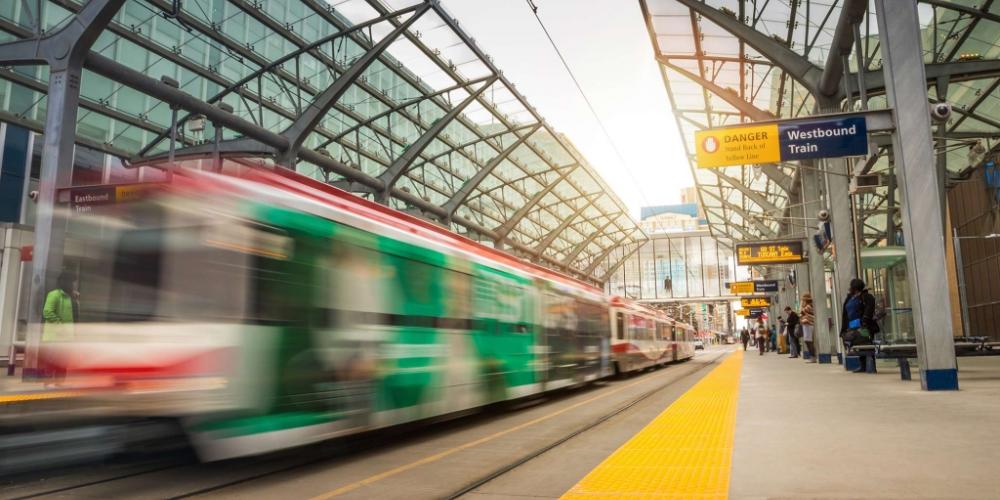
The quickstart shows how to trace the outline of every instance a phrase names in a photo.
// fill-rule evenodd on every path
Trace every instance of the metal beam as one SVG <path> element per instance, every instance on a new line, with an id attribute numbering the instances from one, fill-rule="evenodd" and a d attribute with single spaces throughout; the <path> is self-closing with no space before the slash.
<path id="1" fill-rule="evenodd" d="M 575 171 L 581 164 L 573 164 L 562 169 L 556 179 L 551 182 L 544 188 L 538 191 L 523 205 L 502 225 L 495 229 L 496 239 L 497 243 L 502 243 L 521 220 L 548 194 L 559 184 L 565 180 L 569 174 Z"/>
<path id="2" fill-rule="evenodd" d="M 712 193 L 710 189 L 704 188 L 701 191 L 722 203 L 724 209 L 728 209 L 733 211 L 740 215 L 744 220 L 753 223 L 756 228 L 760 231 L 761 235 L 767 238 L 775 237 L 775 232 L 769 227 L 761 222 L 758 218 L 754 217 L 742 208 L 732 204 L 724 199 L 720 196 Z"/>
<path id="3" fill-rule="evenodd" d="M 964 13 L 973 16 L 992 21 L 996 23 L 1000 23 L 1000 16 L 992 13 L 950 1 L 938 0 L 920 0 L 921 3 L 929 4 L 935 6 Z"/>
<path id="4" fill-rule="evenodd" d="M 370 48 L 320 94 L 319 94 L 291 125 L 281 133 L 289 140 L 289 148 L 281 152 L 276 161 L 284 165 L 293 165 L 299 149 L 307 136 L 323 118 L 333 105 L 382 54 L 399 36 L 407 30 L 430 8 L 430 4 L 424 4 L 421 8 L 415 12 L 404 22 Z"/>
<path id="5" fill-rule="evenodd" d="M 747 116 L 755 121 L 772 120 L 777 117 L 769 111 L 760 109 L 741 98 L 737 92 L 731 89 L 722 87 L 707 79 L 695 74 L 660 57 L 656 59 L 663 65 L 677 72 L 698 84 L 703 88 L 710 91 Z"/>
<path id="6" fill-rule="evenodd" d="M 581 202 L 579 207 L 569 216 L 564 218 L 562 222 L 543 239 L 534 249 L 535 255 L 542 255 L 547 248 L 554 242 L 556 238 L 564 232 L 577 218 L 581 216 L 586 209 L 592 207 L 592 201 L 600 195 L 598 192 L 597 194 L 589 194 L 584 196 L 584 201 Z"/>
<path id="7" fill-rule="evenodd" d="M 781 210 L 779 209 L 758 192 L 751 189 L 740 181 L 729 176 L 720 169 L 711 169 L 711 172 L 734 188 L 742 193 L 761 208 L 765 212 L 777 212 Z"/>
<path id="8" fill-rule="evenodd" d="M 934 165 L 930 118 L 926 108 L 927 94 L 917 0 L 892 0 L 891 5 L 885 0 L 876 0 L 875 4 L 887 86 L 887 101 L 894 114 L 897 128 L 893 136 L 893 161 L 901 196 L 900 204 L 907 257 L 907 272 L 911 298 L 922 387 L 926 390 L 958 390 L 958 384 L 947 274 L 945 244 L 947 240 L 943 218 L 943 205 L 936 171 L 927 167 Z"/>
<path id="9" fill-rule="evenodd" d="M 609 267 L 601 277 L 599 281 L 603 284 L 606 283 L 613 273 L 617 271 L 628 259 L 640 250 L 645 241 L 641 242 L 643 243 L 637 242 L 634 249 L 624 254 L 622 258 L 614 265 Z"/>
<path id="10" fill-rule="evenodd" d="M 478 170 L 475 174 L 466 180 L 463 184 L 442 206 L 446 213 L 444 220 L 446 223 L 450 222 L 452 216 L 460 205 L 465 202 L 478 185 L 503 161 L 515 150 L 519 147 L 535 133 L 541 128 L 541 124 L 536 124 L 523 136 L 521 136 L 495 156 L 484 166 Z"/>
<path id="11" fill-rule="evenodd" d="M 584 272 L 586 275 L 592 275 L 596 268 L 600 265 L 601 261 L 608 257 L 613 250 L 621 246 L 636 233 L 640 230 L 636 227 L 629 231 L 625 232 L 621 238 L 615 241 L 616 242 L 604 249 L 601 254 L 596 257 L 590 264 Z"/>
<path id="12" fill-rule="evenodd" d="M 819 92 L 821 96 L 832 97 L 838 96 L 842 91 L 840 83 L 845 71 L 843 63 L 844 57 L 850 55 L 853 49 L 854 41 L 854 26 L 862 20 L 867 11 L 868 0 L 844 0 L 827 57 L 824 69 L 819 82 Z"/>
<path id="13" fill-rule="evenodd" d="M 462 89 L 466 89 L 470 86 L 487 81 L 491 77 L 484 77 L 473 80 L 460 82 L 454 85 L 400 103 L 370 117 L 342 131 L 335 136 L 321 143 L 317 148 L 322 148 L 334 142 L 340 141 L 352 133 L 394 113 L 396 113 L 405 108 L 429 99 L 433 99 L 456 90 Z M 459 145 L 455 149 L 457 150 L 464 146 Z M 478 139 L 471 143 L 482 142 Z M 507 132 L 493 135 L 496 136 Z"/>
<path id="14" fill-rule="evenodd" d="M 616 218 L 623 214 L 620 212 L 616 214 L 607 216 L 607 221 L 598 228 L 597 231 L 591 232 L 586 239 L 577 244 L 571 252 L 566 256 L 565 261 L 569 267 L 576 259 L 595 239 L 606 234 L 603 232 L 614 222 Z"/>
<path id="15" fill-rule="evenodd" d="M 925 74 L 928 87 L 936 84 L 939 78 L 946 78 L 952 83 L 993 78 L 1000 76 L 1000 60 L 985 59 L 981 60 L 956 61 L 937 63 L 925 63 Z M 875 70 L 865 70 L 864 75 L 865 84 L 869 96 L 883 94 L 885 90 L 885 81 L 884 68 Z M 851 73 L 853 79 L 857 73 Z"/>
<path id="16" fill-rule="evenodd" d="M 165 84 L 140 72 L 95 53 L 90 53 L 86 58 L 86 68 L 123 85 L 130 87 L 155 98 L 197 114 L 205 115 L 207 119 L 275 148 L 277 150 L 286 150 L 289 145 L 287 138 L 207 103 L 183 91 Z"/>
<path id="17" fill-rule="evenodd" d="M 385 185 L 379 199 L 384 202 L 388 199 L 389 191 L 429 144 L 469 105 L 477 100 L 484 91 L 492 86 L 498 78 L 494 75 L 461 102 L 454 106 L 443 116 L 434 123 L 389 166 L 379 177 Z"/>
<path id="18" fill-rule="evenodd" d="M 287 54 L 262 65 L 255 71 L 235 82 L 231 83 L 221 79 L 215 79 L 204 76 L 225 88 L 206 101 L 212 105 L 256 79 L 261 78 L 267 73 L 274 72 L 280 77 L 282 65 L 307 53 L 317 55 L 317 49 L 321 46 L 374 25 L 417 10 L 421 4 L 415 4 L 410 6 L 349 27 L 305 45 Z M 117 35 L 145 48 L 150 47 L 130 31 L 112 25 L 111 30 Z M 137 156 L 142 156 L 161 141 L 169 138 L 169 131 L 159 134 L 138 152 Z M 198 73 L 199 67 L 188 64 L 183 60 L 172 61 L 185 68 Z M 262 96 L 254 96 L 250 93 L 252 99 L 258 102 L 259 106 L 268 106 Z M 190 114 L 181 118 L 178 122 L 178 126 L 184 125 L 194 115 Z M 164 50 L 158 54 L 166 58 L 172 55 Z M 299 80 L 298 85 L 303 88 L 309 85 Z M 248 93 L 244 90 L 239 94 L 246 97 Z M 60 3 L 66 0 L 52 0 Z M 70 5 L 60 5 L 70 9 Z M 311 93 L 317 93 L 310 88 Z M 156 46 L 151 47 L 155 52 Z"/>
<path id="19" fill-rule="evenodd" d="M 34 41 L 36 45 L 32 57 L 42 57 L 49 67 L 45 129 L 40 171 L 34 235 L 34 254 L 28 306 L 29 323 L 26 340 L 24 377 L 38 376 L 38 357 L 42 336 L 42 311 L 46 295 L 59 273 L 63 272 L 63 259 L 67 220 L 65 213 L 56 209 L 57 189 L 71 185 L 81 81 L 84 59 L 93 44 L 123 4 L 125 0 L 91 0 L 67 23 L 52 33 Z M 23 45 L 17 42 L 5 46 L 23 50 Z"/>
<path id="20" fill-rule="evenodd" d="M 735 17 L 712 7 L 700 0 L 675 0 L 714 23 L 740 40 L 744 41 L 762 55 L 773 62 L 812 93 L 817 95 L 819 80 L 822 70 L 813 64 L 806 58 L 795 52 L 785 45 L 743 23 Z"/>

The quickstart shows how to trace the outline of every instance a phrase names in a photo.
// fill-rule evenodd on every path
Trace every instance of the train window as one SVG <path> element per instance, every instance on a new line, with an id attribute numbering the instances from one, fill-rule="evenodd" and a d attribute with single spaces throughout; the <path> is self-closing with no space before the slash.
<path id="1" fill-rule="evenodd" d="M 112 273 L 111 296 L 107 307 L 108 321 L 140 321 L 152 319 L 156 312 L 162 261 L 163 231 L 159 229 L 136 229 L 122 232 L 116 249 Z"/>
<path id="2" fill-rule="evenodd" d="M 625 323 L 624 314 L 618 311 L 616 318 L 616 335 L 617 339 L 624 339 Z"/>

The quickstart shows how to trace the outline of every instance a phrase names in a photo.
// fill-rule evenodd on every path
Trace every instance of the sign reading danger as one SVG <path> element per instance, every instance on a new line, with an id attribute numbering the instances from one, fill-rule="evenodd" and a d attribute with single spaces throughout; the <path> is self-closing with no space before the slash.
<path id="1" fill-rule="evenodd" d="M 712 168 L 728 166 L 773 163 L 785 161 L 864 155 L 868 154 L 868 136 L 865 116 L 858 114 L 836 114 L 802 119 L 791 119 L 757 125 L 729 127 L 696 131 L 695 138 L 697 167 L 702 168 Z"/>
<path id="2" fill-rule="evenodd" d="M 705 130 L 696 132 L 696 157 L 698 166 L 703 168 L 745 164 L 768 163 L 775 163 L 780 161 L 780 150 L 778 136 L 778 127 L 775 123 L 767 125 L 727 129 Z"/>

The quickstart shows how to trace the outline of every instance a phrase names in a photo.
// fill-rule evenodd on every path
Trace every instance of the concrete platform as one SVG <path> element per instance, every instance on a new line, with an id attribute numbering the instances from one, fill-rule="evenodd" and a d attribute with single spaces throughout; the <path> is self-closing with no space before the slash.
<path id="1" fill-rule="evenodd" d="M 810 365 L 789 357 L 747 355 L 742 370 L 730 493 L 731 498 L 1000 498 L 1000 484 L 996 479 L 996 464 L 1000 462 L 1000 442 L 996 438 L 1000 416 L 1000 357 L 960 358 L 959 392 L 922 392 L 919 380 L 902 381 L 892 362 L 880 363 L 878 375 L 845 373 L 839 365 Z"/>

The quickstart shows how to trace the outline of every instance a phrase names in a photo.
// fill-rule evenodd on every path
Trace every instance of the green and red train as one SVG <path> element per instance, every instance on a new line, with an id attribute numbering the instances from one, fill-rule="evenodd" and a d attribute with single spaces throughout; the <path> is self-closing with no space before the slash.
<path id="1" fill-rule="evenodd" d="M 204 460 L 213 460 L 270 451 L 397 424 L 456 414 L 502 401 L 521 398 L 693 356 L 693 330 L 655 311 L 602 293 L 599 289 L 461 237 L 430 223 L 283 169 L 244 168 L 223 175 L 179 169 L 170 180 L 132 203 L 97 207 L 72 218 L 74 262 L 79 273 L 81 320 L 61 338 L 42 343 L 41 365 L 66 374 L 65 385 L 95 389 L 77 401 L 116 415 L 177 418 Z"/>

